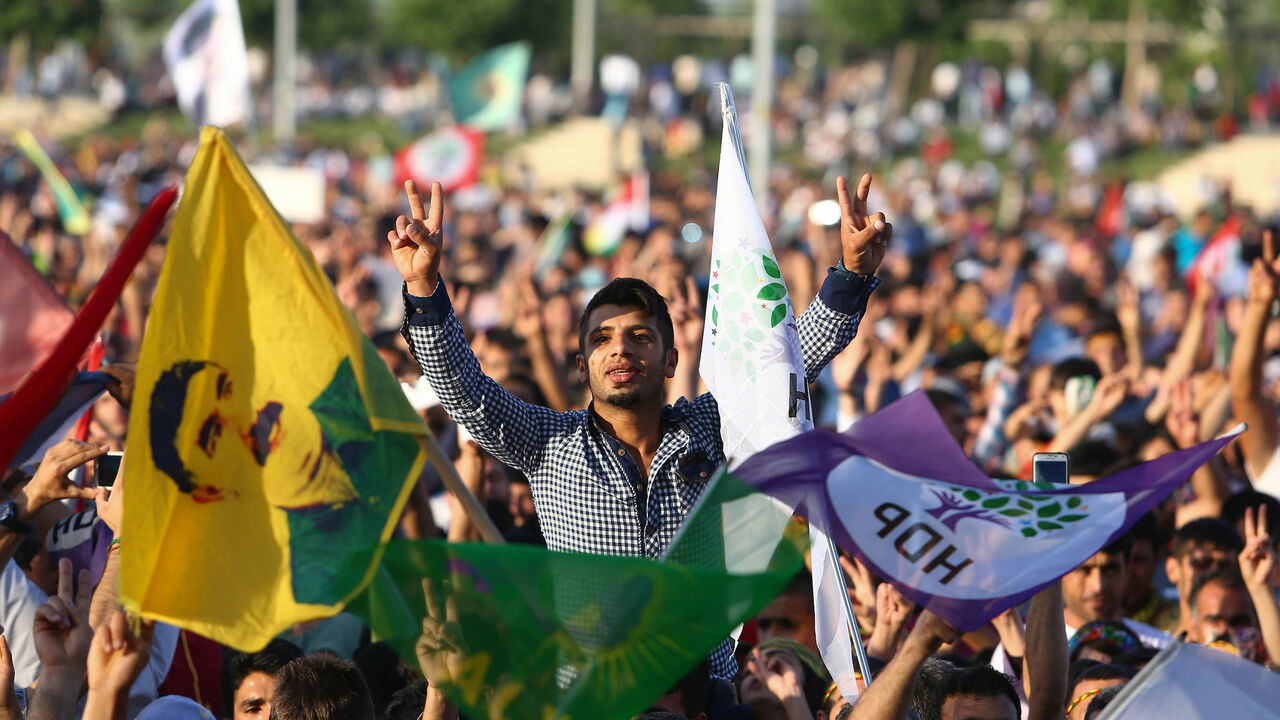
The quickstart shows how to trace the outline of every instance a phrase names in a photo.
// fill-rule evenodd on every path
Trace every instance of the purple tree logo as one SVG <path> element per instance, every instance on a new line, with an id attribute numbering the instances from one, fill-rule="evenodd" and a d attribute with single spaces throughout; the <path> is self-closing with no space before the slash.
<path id="1" fill-rule="evenodd" d="M 983 507 L 983 504 L 973 504 L 981 499 L 981 494 L 975 490 L 963 490 L 959 488 L 950 488 L 951 492 L 933 489 L 929 490 L 941 504 L 925 511 L 954 532 L 960 520 L 967 518 L 989 522 L 1004 527 L 1009 527 L 1007 522 L 990 508 Z"/>

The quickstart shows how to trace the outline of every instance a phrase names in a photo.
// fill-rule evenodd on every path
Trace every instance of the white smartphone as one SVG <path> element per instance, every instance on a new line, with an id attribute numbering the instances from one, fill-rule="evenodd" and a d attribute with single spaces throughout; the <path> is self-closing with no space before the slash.
<path id="1" fill-rule="evenodd" d="M 1064 453 L 1034 453 L 1033 460 L 1033 482 L 1049 482 L 1063 484 L 1069 484 L 1068 456 Z"/>

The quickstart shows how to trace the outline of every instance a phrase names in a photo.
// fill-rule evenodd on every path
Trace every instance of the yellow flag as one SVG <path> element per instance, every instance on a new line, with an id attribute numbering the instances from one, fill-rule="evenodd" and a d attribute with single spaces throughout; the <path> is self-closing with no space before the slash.
<path id="1" fill-rule="evenodd" d="M 429 433 L 307 249 L 291 235 L 221 130 L 205 128 L 186 180 L 142 348 L 130 421 L 125 479 L 128 490 L 122 533 L 121 597 L 129 610 L 189 629 L 230 646 L 252 652 L 295 623 L 333 615 L 370 580 L 377 560 L 362 575 L 343 572 L 343 562 L 389 538 L 426 457 L 422 440 Z"/>

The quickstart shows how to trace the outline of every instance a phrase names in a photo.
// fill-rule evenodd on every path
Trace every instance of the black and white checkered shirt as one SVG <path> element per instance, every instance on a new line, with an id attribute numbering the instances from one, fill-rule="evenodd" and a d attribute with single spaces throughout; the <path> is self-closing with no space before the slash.
<path id="1" fill-rule="evenodd" d="M 517 399 L 481 372 L 442 283 L 428 299 L 405 295 L 406 316 L 402 331 L 430 384 L 451 417 L 468 430 L 483 449 L 528 476 L 538 517 L 549 549 L 621 556 L 644 556 L 657 559 L 676 534 L 717 467 L 724 462 L 717 403 L 709 393 L 663 408 L 663 434 L 646 480 L 624 446 L 597 426 L 589 409 L 561 413 Z M 871 291 L 880 283 L 877 278 L 832 269 L 818 296 L 796 322 L 808 379 L 812 380 L 853 339 Z M 730 645 L 725 644 L 712 655 L 713 674 L 730 678 L 736 673 Z"/>

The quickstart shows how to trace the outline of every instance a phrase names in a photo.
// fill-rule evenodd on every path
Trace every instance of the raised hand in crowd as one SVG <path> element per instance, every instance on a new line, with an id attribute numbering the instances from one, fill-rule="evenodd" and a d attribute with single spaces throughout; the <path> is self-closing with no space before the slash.
<path id="1" fill-rule="evenodd" d="M 117 609 L 97 630 L 88 653 L 88 691 L 83 720 L 124 720 L 128 710 L 130 689 L 146 667 L 149 660 L 154 632 L 154 621 L 141 620 L 135 632 L 124 612 Z"/>
<path id="2" fill-rule="evenodd" d="M 1276 588 L 1272 580 L 1276 562 L 1275 545 L 1267 529 L 1267 507 L 1264 503 L 1256 508 L 1245 509 L 1244 524 L 1245 546 L 1238 557 L 1241 574 L 1254 605 L 1263 641 L 1273 665 L 1280 665 L 1280 607 L 1277 602 Z"/>
<path id="3" fill-rule="evenodd" d="M 1253 261 L 1248 277 L 1248 299 L 1234 344 L 1229 371 L 1229 379 L 1231 406 L 1238 418 L 1250 426 L 1239 440 L 1249 474 L 1254 478 L 1259 478 L 1276 451 L 1279 428 L 1275 408 L 1263 392 L 1263 363 L 1265 359 L 1266 331 L 1280 286 L 1280 263 L 1273 233 L 1267 230 L 1263 236 L 1263 255 Z"/>
<path id="4" fill-rule="evenodd" d="M 438 182 L 432 184 L 430 200 L 430 213 L 426 210 L 416 184 L 411 180 L 407 180 L 405 187 L 411 209 L 411 218 L 401 215 L 396 218 L 396 230 L 388 232 L 394 262 L 404 280 L 409 294 L 420 297 L 427 297 L 433 293 L 439 280 L 439 272 L 443 251 L 443 190 Z"/>
<path id="5" fill-rule="evenodd" d="M 119 566 L 120 558 L 119 549 L 120 543 L 114 542 L 109 546 L 107 559 L 103 572 L 93 595 L 89 618 L 92 627 L 97 627 L 107 620 L 111 612 L 118 607 Z M 113 540 L 119 539 L 122 527 L 125 497 L 125 481 L 124 466 L 126 459 L 122 457 L 115 484 L 110 488 L 97 488 L 95 502 L 96 516 L 111 530 Z"/>
<path id="6" fill-rule="evenodd" d="M 870 630 L 874 628 L 876 616 L 876 607 L 877 593 L 875 584 L 871 573 L 859 560 L 840 554 L 839 561 L 841 566 L 845 573 L 849 596 L 853 610 L 860 626 L 865 630 Z"/>
<path id="7" fill-rule="evenodd" d="M 13 658 L 3 628 L 0 628 L 0 720 L 22 720 L 22 710 L 15 689 L 15 670 Z"/>
<path id="8" fill-rule="evenodd" d="M 917 672 L 926 659 L 944 645 L 956 642 L 962 636 L 959 631 L 935 615 L 932 611 L 925 609 L 895 655 L 867 688 L 853 708 L 850 720 L 898 720 L 904 716 L 911 699 L 911 692 Z"/>
<path id="9" fill-rule="evenodd" d="M 64 558 L 58 562 L 58 592 L 36 611 L 33 633 L 37 654 L 41 663 L 38 691 L 31 703 L 28 717 L 34 720 L 69 720 L 73 715 L 77 698 L 84 680 L 93 632 L 89 619 L 92 590 L 89 570 L 81 570 L 77 578 L 73 578 L 73 567 L 70 559 Z"/>
<path id="10" fill-rule="evenodd" d="M 668 385 L 668 402 L 673 403 L 683 396 L 691 400 L 699 394 L 699 364 L 704 326 L 704 313 L 697 284 L 692 276 L 686 275 L 682 284 L 678 278 L 665 275 L 658 289 L 668 300 L 668 308 L 673 325 L 675 346 L 679 354 L 678 373 Z"/>
<path id="11" fill-rule="evenodd" d="M 92 499 L 95 495 L 94 488 L 81 488 L 69 479 L 68 474 L 74 469 L 107 452 L 107 447 L 66 438 L 48 450 L 31 480 L 14 493 L 11 501 L 0 506 L 0 515 L 8 514 L 10 521 L 0 528 L 0 561 L 7 562 L 14 554 L 26 533 L 20 531 L 35 532 L 42 536 L 61 517 L 60 508 L 53 505 L 56 501 L 67 499 Z"/>
<path id="12" fill-rule="evenodd" d="M 889 582 L 883 582 L 876 589 L 876 613 L 875 626 L 865 648 L 868 655 L 886 660 L 893 657 L 905 636 L 908 622 L 916 605 Z"/>
<path id="13" fill-rule="evenodd" d="M 1116 317 L 1121 329 L 1126 353 L 1125 374 L 1134 382 L 1141 380 L 1143 367 L 1142 336 L 1142 320 L 1138 292 L 1128 280 L 1122 280 L 1116 283 Z"/>
<path id="14" fill-rule="evenodd" d="M 1097 382 L 1094 392 L 1088 404 L 1064 426 L 1046 448 L 1046 452 L 1068 452 L 1087 437 L 1088 432 L 1098 423 L 1105 421 L 1119 408 L 1129 394 L 1130 380 L 1124 375 L 1119 373 L 1103 377 Z"/>
<path id="15" fill-rule="evenodd" d="M 840 228 L 843 266 L 851 272 L 867 275 L 874 274 L 883 260 L 893 233 L 893 225 L 887 222 L 884 213 L 867 214 L 867 201 L 873 178 L 869 173 L 863 175 L 854 194 L 850 195 L 845 176 L 837 177 L 837 196 L 841 211 Z"/>
<path id="16" fill-rule="evenodd" d="M 543 395 L 548 407 L 561 412 L 569 410 L 571 405 L 564 381 L 565 376 L 564 369 L 559 366 L 550 350 L 542 315 L 543 305 L 531 276 L 525 276 L 517 282 L 518 300 L 515 304 L 515 316 L 512 328 L 514 333 L 523 340 L 529 357 L 533 378 Z"/>
<path id="17" fill-rule="evenodd" d="M 754 648 L 747 662 L 747 675 L 742 682 L 742 698 L 754 707 L 763 698 L 754 697 L 763 694 L 762 690 L 773 696 L 772 700 L 784 709 L 786 720 L 813 720 L 814 715 L 809 706 L 805 691 L 805 671 L 801 661 L 795 654 L 782 648 Z"/>
<path id="18" fill-rule="evenodd" d="M 1030 285 L 1026 285 L 1016 296 L 1010 321 L 1003 336 L 1000 357 L 1006 367 L 1013 370 L 1020 370 L 1028 355 L 1035 330 L 1043 311 L 1043 304 L 1037 291 Z"/>
<path id="19" fill-rule="evenodd" d="M 465 644 L 457 618 L 456 600 L 446 587 L 442 587 L 445 598 L 436 590 L 436 581 L 426 577 L 422 582 L 426 612 L 422 625 L 422 633 L 415 647 L 421 673 L 436 692 L 428 692 L 422 720 L 452 720 L 456 713 L 440 691 L 440 687 L 456 682 L 463 667 Z"/>
<path id="20" fill-rule="evenodd" d="M 130 407 L 136 380 L 136 366 L 128 363 L 117 363 L 113 362 L 103 367 L 102 371 L 112 377 L 113 381 L 107 385 L 107 390 L 126 410 Z"/>

